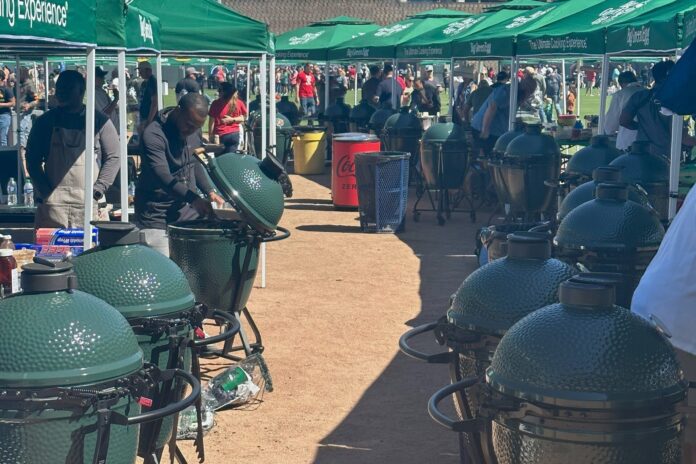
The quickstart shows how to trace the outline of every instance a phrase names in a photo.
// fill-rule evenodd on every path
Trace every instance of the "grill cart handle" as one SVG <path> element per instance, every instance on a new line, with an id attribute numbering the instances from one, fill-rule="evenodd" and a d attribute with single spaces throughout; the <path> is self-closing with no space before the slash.
<path id="1" fill-rule="evenodd" d="M 207 337 L 203 339 L 193 341 L 193 347 L 198 348 L 226 341 L 234 337 L 240 330 L 240 322 L 236 319 L 232 313 L 218 310 L 214 310 L 206 315 L 206 318 L 221 319 L 228 324 L 228 329 L 218 335 Z"/>
<path id="2" fill-rule="evenodd" d="M 188 384 L 191 388 L 190 393 L 185 398 L 169 404 L 162 408 L 153 410 L 134 416 L 127 417 L 123 416 L 124 423 L 120 425 L 134 425 L 162 419 L 180 412 L 194 404 L 201 394 L 201 388 L 200 383 L 192 374 L 180 369 L 160 370 L 160 382 L 169 380 L 174 377 L 178 377 Z M 114 423 L 119 423 L 115 419 Z"/>
<path id="3" fill-rule="evenodd" d="M 283 227 L 277 226 L 276 231 L 273 236 L 264 237 L 260 242 L 266 243 L 278 241 L 283 240 L 289 238 L 291 234 L 289 230 Z"/>
<path id="4" fill-rule="evenodd" d="M 448 429 L 455 432 L 466 433 L 479 433 L 484 431 L 486 421 L 480 417 L 466 420 L 455 420 L 449 417 L 439 409 L 439 403 L 446 398 L 454 394 L 467 389 L 475 385 L 481 381 L 478 377 L 469 377 L 445 387 L 436 392 L 430 399 L 428 403 L 428 411 L 432 419 L 439 424 Z"/>
<path id="5" fill-rule="evenodd" d="M 431 332 L 438 326 L 439 322 L 431 322 L 431 323 L 419 326 L 412 329 L 402 335 L 399 340 L 399 347 L 402 352 L 408 356 L 418 360 L 424 361 L 431 364 L 445 364 L 449 363 L 452 357 L 452 352 L 448 351 L 435 354 L 425 354 L 410 347 L 408 343 L 410 339 L 425 333 Z"/>

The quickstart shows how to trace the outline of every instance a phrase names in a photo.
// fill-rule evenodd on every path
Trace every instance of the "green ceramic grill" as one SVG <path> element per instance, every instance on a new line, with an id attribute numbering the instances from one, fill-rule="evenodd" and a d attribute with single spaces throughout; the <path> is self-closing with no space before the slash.
<path id="1" fill-rule="evenodd" d="M 470 377 L 483 378 L 502 336 L 518 321 L 536 309 L 558 301 L 558 288 L 561 283 L 574 275 L 576 271 L 565 263 L 551 257 L 550 235 L 537 233 L 517 232 L 508 236 L 508 253 L 506 257 L 494 261 L 473 272 L 462 284 L 452 298 L 450 307 L 444 320 L 415 328 L 404 335 L 400 341 L 400 347 L 405 354 L 429 362 L 449 362 L 452 384 Z M 410 347 L 409 339 L 429 331 L 435 331 L 437 341 L 450 347 L 450 352 L 437 355 L 426 355 Z M 471 462 L 493 463 L 485 457 L 490 454 L 490 443 L 483 441 L 480 435 L 469 436 L 467 451 Z M 461 419 L 476 417 L 479 404 L 477 396 L 463 393 L 454 397 Z"/>
<path id="2" fill-rule="evenodd" d="M 53 263 L 37 259 L 35 263 L 24 266 L 21 281 L 23 293 L 0 300 L 0 398 L 0 462 L 25 464 L 101 462 L 112 464 L 132 464 L 136 458 L 140 423 L 173 414 L 189 406 L 200 394 L 200 384 L 188 374 L 178 371 L 176 375 L 185 379 L 193 388 L 190 396 L 161 410 L 158 403 L 152 412 L 140 414 L 141 404 L 148 404 L 159 378 L 173 378 L 160 370 L 154 378 L 150 368 L 143 369 L 143 354 L 128 322 L 115 308 L 97 297 L 77 290 L 78 280 L 70 263 Z"/>
<path id="3" fill-rule="evenodd" d="M 484 416 L 493 419 L 492 428 L 483 432 L 493 444 L 497 464 L 679 464 L 681 457 L 680 437 L 684 418 L 679 410 L 687 394 L 688 384 L 684 379 L 674 351 L 659 324 L 648 321 L 615 304 L 615 285 L 600 276 L 582 275 L 563 283 L 559 290 L 560 302 L 535 311 L 515 324 L 501 340 L 486 374 L 486 383 L 479 391 Z M 471 378 L 441 390 L 430 399 L 429 412 L 438 423 L 455 430 L 480 430 L 483 425 L 474 421 L 453 421 L 439 410 L 438 404 L 449 395 L 477 384 L 479 379 Z"/>

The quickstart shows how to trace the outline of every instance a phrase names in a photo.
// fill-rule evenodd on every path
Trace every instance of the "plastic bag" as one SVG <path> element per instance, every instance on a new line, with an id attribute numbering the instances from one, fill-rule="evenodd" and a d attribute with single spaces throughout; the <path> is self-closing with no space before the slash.
<path id="1" fill-rule="evenodd" d="M 190 406 L 184 410 L 179 414 L 177 434 L 177 439 L 185 440 L 190 439 L 195 439 L 197 436 L 197 419 L 195 406 Z M 203 408 L 202 413 L 202 428 L 204 433 L 208 432 L 214 425 L 214 411 Z"/>
<path id="2" fill-rule="evenodd" d="M 230 406 L 238 406 L 247 403 L 256 398 L 260 391 L 263 381 L 263 377 L 261 373 L 261 362 L 258 355 L 252 355 L 236 364 L 234 364 L 220 374 L 210 380 L 208 384 L 202 393 L 204 405 L 204 409 L 215 411 Z"/>

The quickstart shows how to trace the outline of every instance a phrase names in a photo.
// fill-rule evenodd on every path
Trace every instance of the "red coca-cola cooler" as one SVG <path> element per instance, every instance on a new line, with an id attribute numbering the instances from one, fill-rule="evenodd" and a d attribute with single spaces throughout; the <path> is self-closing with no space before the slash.
<path id="1" fill-rule="evenodd" d="M 346 133 L 333 136 L 332 149 L 332 200 L 335 208 L 358 208 L 358 200 L 357 183 L 355 175 L 355 153 L 380 152 L 380 139 L 375 135 L 360 133 Z"/>

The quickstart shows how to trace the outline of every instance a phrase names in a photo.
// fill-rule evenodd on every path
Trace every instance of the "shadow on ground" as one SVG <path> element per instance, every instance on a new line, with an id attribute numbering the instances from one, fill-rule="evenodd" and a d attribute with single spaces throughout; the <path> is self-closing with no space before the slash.
<path id="1" fill-rule="evenodd" d="M 427 365 L 398 353 L 398 340 L 394 339 L 395 357 L 381 375 L 364 393 L 361 399 L 342 421 L 319 445 L 314 463 L 319 464 L 376 464 L 391 463 L 410 464 L 435 463 L 454 464 L 459 462 L 457 435 L 435 424 L 427 415 L 427 401 L 435 391 L 449 382 L 447 366 Z M 410 212 L 416 196 L 413 188 L 409 194 L 410 203 L 405 232 L 398 234 L 398 238 L 410 247 L 420 261 L 420 290 L 421 306 L 418 315 L 411 320 L 405 310 L 403 330 L 435 320 L 445 313 L 450 297 L 469 273 L 476 268 L 476 259 L 473 255 L 475 231 L 482 225 L 472 223 L 468 213 L 457 213 L 443 226 L 439 226 L 434 212 L 422 212 L 419 223 L 414 223 Z M 299 226 L 301 230 L 344 232 L 360 233 L 356 222 L 356 227 L 334 226 Z M 441 350 L 432 337 L 425 337 L 416 344 L 423 349 L 433 352 Z M 478 214 L 478 220 L 485 219 L 488 214 Z"/>

